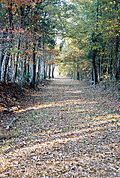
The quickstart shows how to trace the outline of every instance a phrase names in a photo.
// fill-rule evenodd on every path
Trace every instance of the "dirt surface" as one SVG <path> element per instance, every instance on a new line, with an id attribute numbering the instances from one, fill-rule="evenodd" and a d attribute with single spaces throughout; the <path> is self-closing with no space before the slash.
<path id="1" fill-rule="evenodd" d="M 89 86 L 84 82 L 76 81 L 68 79 L 55 79 L 47 86 L 43 86 L 43 89 L 39 89 L 35 91 L 31 91 L 28 95 L 30 98 L 23 107 L 17 109 L 13 113 L 17 120 L 12 129 L 7 131 L 7 137 L 0 142 L 0 177 L 3 178 L 79 178 L 83 177 L 98 178 L 113 178 L 120 177 L 120 152 L 119 148 L 120 144 L 120 101 L 113 97 L 112 93 L 108 93 L 102 89 L 96 88 Z"/>
<path id="2" fill-rule="evenodd" d="M 2 128 L 3 131 L 4 129 L 11 120 L 12 118 L 16 117 L 16 111 L 20 109 L 26 108 L 30 106 L 33 106 L 35 100 L 36 103 L 37 101 L 35 97 L 34 97 L 33 93 L 36 92 L 44 90 L 44 87 L 48 85 L 50 82 L 50 80 L 45 80 L 38 86 L 34 89 L 33 90 L 30 86 L 26 85 L 22 87 L 15 83 L 14 84 L 10 83 L 6 84 L 2 83 L 0 83 L 0 132 Z M 39 95 L 39 101 L 43 101 L 42 100 Z M 0 139 L 1 137 L 1 132 L 0 134 Z M 40 105 L 40 102 L 39 103 Z"/>

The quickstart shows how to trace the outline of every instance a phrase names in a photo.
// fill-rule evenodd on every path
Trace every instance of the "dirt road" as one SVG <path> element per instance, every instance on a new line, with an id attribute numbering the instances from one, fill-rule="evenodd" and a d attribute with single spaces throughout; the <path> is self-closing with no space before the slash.
<path id="1" fill-rule="evenodd" d="M 17 121 L 14 127 L 9 133 L 13 135 L 11 138 L 1 143 L 0 154 L 0 177 L 3 178 L 80 178 L 84 177 L 97 178 L 113 178 L 120 177 L 119 147 L 120 145 L 120 117 L 119 110 L 120 102 L 113 100 L 108 96 L 107 96 L 100 90 L 87 85 L 85 82 L 76 81 L 68 79 L 55 79 L 47 86 L 43 87 L 43 89 L 32 93 L 31 96 L 33 99 L 33 104 L 16 112 Z"/>

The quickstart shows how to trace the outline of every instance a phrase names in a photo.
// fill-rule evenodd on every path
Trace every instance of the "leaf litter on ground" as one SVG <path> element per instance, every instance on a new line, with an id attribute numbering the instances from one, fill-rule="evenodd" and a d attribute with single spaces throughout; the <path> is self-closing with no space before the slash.
<path id="1" fill-rule="evenodd" d="M 0 177 L 17 178 L 40 178 L 44 177 L 57 178 L 57 177 L 64 178 L 73 177 L 77 178 L 86 177 L 120 177 L 120 164 L 119 160 L 120 156 L 119 154 L 120 140 L 120 116 L 119 112 L 120 106 L 120 102 L 106 92 L 97 87 L 93 88 L 83 81 L 76 81 L 68 79 L 54 79 L 50 84 L 41 90 L 29 92 L 31 96 L 28 105 L 26 101 L 26 106 L 15 111 L 15 117 L 18 119 L 14 126 L 9 132 L 11 137 L 1 142 L 0 155 Z"/>

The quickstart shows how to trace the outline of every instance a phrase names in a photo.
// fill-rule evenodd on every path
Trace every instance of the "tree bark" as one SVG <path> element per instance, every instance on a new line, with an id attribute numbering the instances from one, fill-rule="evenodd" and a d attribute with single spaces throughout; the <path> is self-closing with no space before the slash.
<path id="1" fill-rule="evenodd" d="M 36 80 L 36 50 L 35 52 L 36 48 L 36 44 L 34 42 L 33 47 L 33 76 L 31 84 L 32 89 L 33 88 L 35 88 Z"/>
<path id="2" fill-rule="evenodd" d="M 20 33 L 18 44 L 18 50 L 16 59 L 15 70 L 15 81 L 17 77 L 17 73 L 18 67 L 19 58 L 20 50 L 19 52 L 20 48 L 21 40 L 21 35 Z"/>
<path id="3" fill-rule="evenodd" d="M 98 77 L 96 63 L 96 59 L 97 51 L 95 50 L 93 50 L 92 64 L 93 68 L 93 77 L 94 81 L 93 79 L 95 86 L 98 82 Z"/>
<path id="4" fill-rule="evenodd" d="M 54 78 L 54 76 L 55 64 L 52 64 L 52 78 Z"/>
<path id="5" fill-rule="evenodd" d="M 1 78 L 2 69 L 2 65 L 5 55 L 5 47 L 6 49 L 4 40 L 7 38 L 8 34 L 8 30 L 6 29 L 3 33 L 2 41 L 1 48 L 2 48 L 1 53 L 0 66 L 0 80 Z"/>
<path id="6" fill-rule="evenodd" d="M 51 76 L 51 64 L 49 64 L 49 66 L 48 77 L 50 80 Z"/>
<path id="7" fill-rule="evenodd" d="M 118 82 L 120 79 L 120 45 L 119 36 L 117 36 L 116 39 L 116 59 L 117 63 L 116 68 L 116 72 L 115 77 Z"/>
<path id="8" fill-rule="evenodd" d="M 5 61 L 5 67 L 4 71 L 3 82 L 6 83 L 7 75 L 7 70 L 10 57 L 10 53 L 8 51 Z"/>

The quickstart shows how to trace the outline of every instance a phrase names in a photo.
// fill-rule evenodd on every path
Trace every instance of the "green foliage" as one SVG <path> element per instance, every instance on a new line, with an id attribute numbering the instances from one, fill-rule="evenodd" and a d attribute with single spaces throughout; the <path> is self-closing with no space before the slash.
<path id="1" fill-rule="evenodd" d="M 70 17 L 70 20 L 66 20 L 65 26 L 67 34 L 67 36 L 71 38 L 74 42 L 75 46 L 76 46 L 83 51 L 86 59 L 90 65 L 89 68 L 93 66 L 89 63 L 92 62 L 93 64 L 93 55 L 95 58 L 95 64 L 94 66 L 97 73 L 98 73 L 99 78 L 99 80 L 106 71 L 108 77 L 111 76 L 115 76 L 118 69 L 115 67 L 119 65 L 119 71 L 120 69 L 119 59 L 118 55 L 119 56 L 118 52 L 120 47 L 119 41 L 119 6 L 120 6 L 117 0 L 116 1 L 108 0 L 110 1 L 100 0 L 92 0 L 94 1 L 88 0 L 84 0 L 80 1 L 74 0 L 71 3 L 73 9 L 74 15 Z M 66 53 L 65 54 L 70 62 L 71 60 L 76 58 L 77 56 L 75 52 L 74 53 L 73 51 L 74 55 Z M 105 70 L 103 66 L 107 66 Z"/>
<path id="2" fill-rule="evenodd" d="M 52 51 L 56 46 L 56 37 L 61 38 L 61 42 L 60 47 L 61 55 L 56 57 L 59 64 L 62 60 L 63 68 L 67 70 L 67 73 L 81 72 L 88 71 L 93 71 L 99 79 L 107 72 L 107 76 L 113 77 L 120 78 L 120 71 L 119 52 L 120 46 L 119 41 L 119 4 L 118 0 L 113 1 L 113 0 L 106 1 L 104 0 L 80 0 L 82 1 L 74 0 L 70 1 L 56 0 L 49 1 L 49 0 L 35 2 L 26 0 L 22 2 L 22 4 L 20 0 L 13 0 L 10 5 L 10 1 L 2 0 L 0 5 L 1 29 L 2 39 L 5 43 L 3 42 L 1 52 L 3 54 L 8 53 L 9 57 L 13 55 L 16 63 L 16 69 L 20 58 L 24 60 L 26 57 L 30 62 L 34 55 L 34 60 L 32 64 L 37 64 L 37 60 L 36 56 L 43 59 L 48 58 L 45 60 L 51 59 L 51 52 L 46 55 L 44 51 Z M 3 32 L 6 30 L 7 35 L 5 36 Z M 22 71 L 27 70 L 21 68 Z M 33 65 L 35 71 L 35 65 Z M 7 72 L 7 65 L 6 70 Z M 17 76 L 17 70 L 16 73 Z"/>

